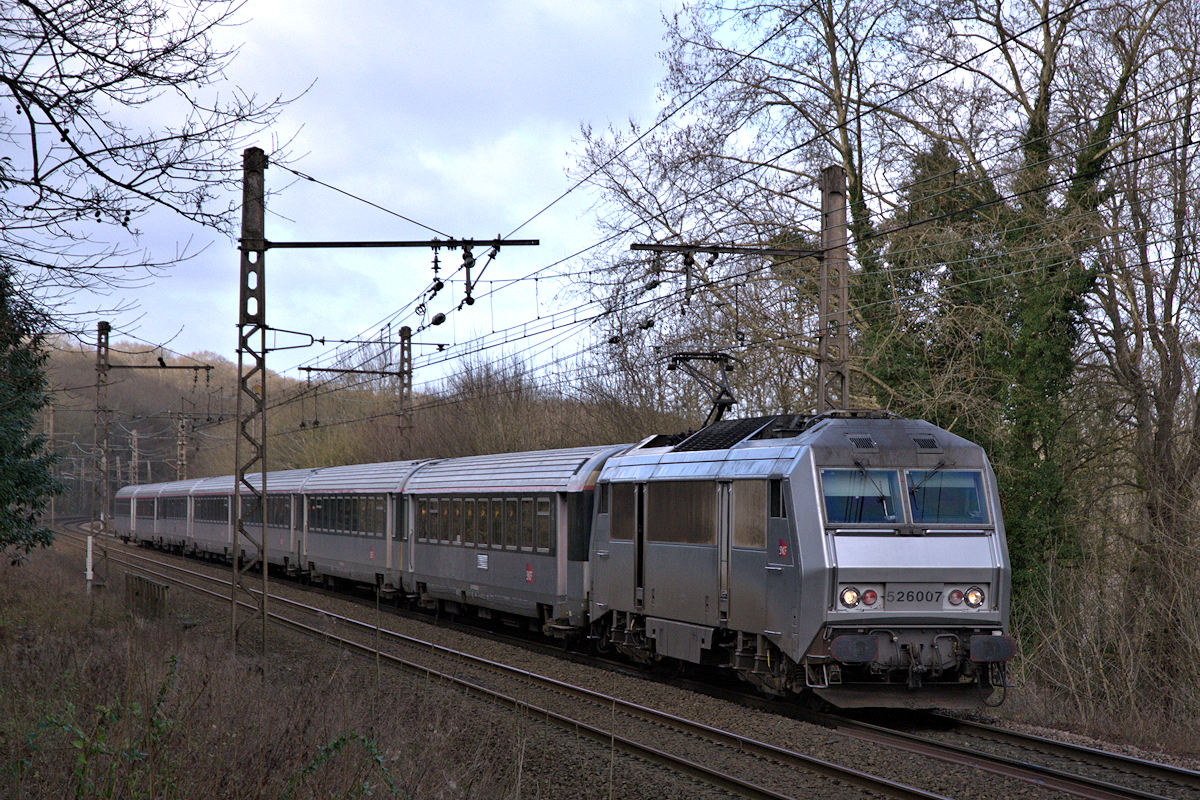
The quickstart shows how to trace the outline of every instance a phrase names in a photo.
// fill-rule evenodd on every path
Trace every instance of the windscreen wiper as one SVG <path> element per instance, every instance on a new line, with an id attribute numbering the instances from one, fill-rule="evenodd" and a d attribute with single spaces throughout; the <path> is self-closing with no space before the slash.
<path id="1" fill-rule="evenodd" d="M 919 483 L 912 487 L 909 494 L 914 497 L 918 491 L 939 471 L 947 464 L 942 458 L 932 470 L 928 471 Z"/>
<path id="2" fill-rule="evenodd" d="M 876 490 L 878 499 L 884 512 L 885 517 L 894 516 L 888 511 L 887 504 L 887 498 L 888 496 L 879 484 L 875 480 L 865 468 L 860 461 L 854 458 L 854 463 L 859 471 L 871 484 Z"/>

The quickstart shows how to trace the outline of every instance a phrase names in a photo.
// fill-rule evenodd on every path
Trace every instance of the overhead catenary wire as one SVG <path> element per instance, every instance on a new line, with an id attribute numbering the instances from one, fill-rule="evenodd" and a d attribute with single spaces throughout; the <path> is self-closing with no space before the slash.
<path id="1" fill-rule="evenodd" d="M 879 236 L 883 236 L 888 234 L 889 233 L 894 233 L 894 231 L 886 231 L 878 233 Z M 1045 188 L 1047 187 L 1043 187 L 1043 189 Z"/>
<path id="2" fill-rule="evenodd" d="M 924 79 L 880 102 L 871 104 L 870 111 L 876 111 L 896 102 L 920 89 L 989 54 L 1005 43 L 1016 40 L 1040 27 L 1045 21 L 1039 21 L 1023 30 L 1006 36 L 1002 42 L 998 42 L 982 50 L 968 58 Z M 741 171 L 693 196 L 698 197 L 713 192 L 762 168 L 770 165 L 833 132 L 839 125 L 822 130 L 800 143 L 786 149 L 770 159 Z M 608 242 L 614 241 L 626 235 L 642 224 L 645 220 L 640 220 L 633 225 L 626 227 L 530 275 L 538 274 L 569 259 L 577 257 Z M 1082 6 L 1087 0 L 1078 1 L 1050 15 L 1047 21 L 1052 21 Z M 861 119 L 866 112 L 859 112 L 850 116 L 843 124 L 850 125 Z M 688 198 L 666 209 L 677 210 L 693 199 Z M 777 32 L 745 57 L 757 51 L 779 33 Z M 714 83 L 715 79 L 704 86 L 705 90 Z M 793 24 L 798 17 L 792 20 Z"/>

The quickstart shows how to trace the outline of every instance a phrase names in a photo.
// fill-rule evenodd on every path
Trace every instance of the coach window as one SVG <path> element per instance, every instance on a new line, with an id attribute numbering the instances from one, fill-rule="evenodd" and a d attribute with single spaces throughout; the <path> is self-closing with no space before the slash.
<path id="1" fill-rule="evenodd" d="M 138 499 L 136 502 L 136 509 L 137 517 L 141 519 L 153 519 L 155 515 L 155 501 L 152 499 Z"/>
<path id="2" fill-rule="evenodd" d="M 159 498 L 159 508 L 160 516 L 165 519 L 186 519 L 186 497 Z"/>
<path id="3" fill-rule="evenodd" d="M 407 535 L 406 502 L 404 497 L 397 495 L 394 499 L 393 530 L 393 539 L 402 541 L 407 539 Z"/>
<path id="4" fill-rule="evenodd" d="M 472 542 L 475 546 L 482 547 L 488 547 L 486 524 L 488 512 L 488 506 L 486 498 L 473 498 L 473 524 Z"/>
<path id="5" fill-rule="evenodd" d="M 463 500 L 456 498 L 451 501 L 451 522 L 450 541 L 455 544 L 461 545 L 463 541 Z"/>
<path id="6" fill-rule="evenodd" d="M 439 512 L 437 534 L 437 540 L 443 542 L 448 542 L 450 537 L 449 533 L 450 529 L 450 503 L 448 498 L 439 498 L 438 502 Z"/>
<path id="7" fill-rule="evenodd" d="M 490 502 L 491 512 L 491 544 L 492 548 L 499 548 L 503 547 L 503 500 L 500 498 L 492 498 Z"/>
<path id="8" fill-rule="evenodd" d="M 436 541 L 439 529 L 439 523 L 438 502 L 436 498 L 432 498 L 427 501 L 424 499 L 420 500 L 423 505 L 427 505 L 427 510 L 424 517 L 423 537 L 429 541 Z"/>
<path id="9" fill-rule="evenodd" d="M 370 512 L 370 498 L 365 496 L 349 497 L 349 503 L 352 510 L 352 522 L 350 530 L 356 533 L 370 535 L 374 533 Z"/>
<path id="10" fill-rule="evenodd" d="M 550 498 L 539 497 L 537 501 L 535 535 L 535 542 L 538 552 L 547 553 L 552 552 L 552 507 Z"/>
<path id="11" fill-rule="evenodd" d="M 533 550 L 534 508 L 533 498 L 521 498 L 520 503 L 520 548 L 523 550 Z"/>
<path id="12" fill-rule="evenodd" d="M 465 546 L 474 546 L 475 542 L 475 500 L 472 498 L 462 500 L 463 508 L 463 542 Z"/>
<path id="13" fill-rule="evenodd" d="M 267 499 L 267 526 L 287 528 L 290 523 L 290 504 L 291 500 L 290 496 L 270 495 Z"/>
<path id="14" fill-rule="evenodd" d="M 609 502 L 610 484 L 605 483 L 598 485 L 597 496 L 597 513 L 601 514 L 605 514 L 609 513 Z"/>
<path id="15" fill-rule="evenodd" d="M 488 531 L 487 526 L 489 514 L 488 502 L 486 498 L 477 498 L 475 501 L 475 544 L 479 547 L 485 547 L 489 546 Z"/>
<path id="16" fill-rule="evenodd" d="M 631 483 L 618 483 L 610 485 L 611 496 L 610 517 L 610 539 L 615 540 L 623 540 L 632 541 L 634 537 L 636 512 L 635 501 L 635 486 Z"/>
<path id="17" fill-rule="evenodd" d="M 229 523 L 229 497 L 225 496 L 218 497 L 204 497 L 195 499 L 195 520 L 206 522 Z"/>
<path id="18" fill-rule="evenodd" d="M 386 497 L 381 495 L 371 495 L 367 498 L 367 515 L 369 528 L 372 538 L 384 538 L 386 534 Z"/>
<path id="19" fill-rule="evenodd" d="M 766 528 L 768 509 L 768 496 L 767 481 L 759 480 L 737 480 L 732 482 L 734 497 L 734 525 L 733 546 L 743 548 L 766 549 Z"/>
<path id="20" fill-rule="evenodd" d="M 518 499 L 514 498 L 505 498 L 504 529 L 504 544 L 506 549 L 516 549 L 518 544 L 519 526 Z"/>

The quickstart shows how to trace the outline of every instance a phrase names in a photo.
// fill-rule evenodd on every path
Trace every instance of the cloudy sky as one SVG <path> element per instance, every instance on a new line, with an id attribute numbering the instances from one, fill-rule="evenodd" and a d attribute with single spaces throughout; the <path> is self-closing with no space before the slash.
<path id="1" fill-rule="evenodd" d="M 572 185 L 565 172 L 577 152 L 580 125 L 652 121 L 661 104 L 658 93 L 664 15 L 677 5 L 669 0 L 480 0 L 471 2 L 362 0 L 334 5 L 307 0 L 248 0 L 243 16 L 249 21 L 232 31 L 243 47 L 229 78 L 246 90 L 264 96 L 304 94 L 287 108 L 272 134 L 282 138 L 294 134 L 292 167 L 454 237 L 490 238 L 511 231 Z M 270 250 L 266 262 L 268 324 L 332 339 L 355 337 L 407 304 L 431 278 L 431 252 L 424 250 Z M 116 328 L 182 353 L 211 350 L 233 359 L 236 343 L 238 256 L 233 243 L 175 219 L 154 218 L 142 243 L 160 257 L 184 241 L 205 251 L 129 295 L 139 309 L 112 320 Z M 321 186 L 298 180 L 280 168 L 269 168 L 267 236 L 273 240 L 427 239 L 435 234 Z M 539 238 L 542 246 L 505 249 L 484 276 L 493 280 L 525 275 L 593 243 L 593 194 L 581 189 L 521 230 L 517 238 Z M 515 321 L 551 313 L 558 288 L 542 282 L 503 291 L 428 332 L 427 341 L 462 342 Z M 320 354 L 318 348 L 271 354 L 269 368 L 282 371 Z M 452 302 L 446 291 L 427 312 L 446 311 Z M 442 251 L 443 266 L 457 267 L 460 253 Z M 411 315 L 395 324 L 415 324 Z"/>

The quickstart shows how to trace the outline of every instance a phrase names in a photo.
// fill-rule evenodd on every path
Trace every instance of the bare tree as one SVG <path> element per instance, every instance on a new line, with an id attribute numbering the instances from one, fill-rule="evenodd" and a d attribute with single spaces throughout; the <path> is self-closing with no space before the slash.
<path id="1" fill-rule="evenodd" d="M 1147 64 L 1131 81 L 1131 91 L 1138 101 L 1123 109 L 1116 124 L 1120 135 L 1112 192 L 1102 206 L 1108 232 L 1096 257 L 1097 284 L 1090 313 L 1086 369 L 1110 388 L 1120 435 L 1111 440 L 1127 455 L 1131 468 L 1121 474 L 1123 490 L 1136 499 L 1134 525 L 1105 527 L 1104 533 L 1112 534 L 1113 577 L 1121 583 L 1123 620 L 1141 655 L 1136 664 L 1150 686 L 1162 691 L 1181 680 L 1180 664 L 1193 665 L 1200 650 L 1195 621 L 1198 609 L 1190 589 L 1200 575 L 1200 308 L 1200 230 L 1192 211 L 1200 200 L 1200 166 L 1197 162 L 1194 119 L 1200 63 L 1194 44 L 1200 31 L 1200 7 L 1187 0 L 1169 5 Z M 1195 711 L 1198 698 L 1181 696 Z"/>
<path id="2" fill-rule="evenodd" d="M 137 220 L 155 207 L 222 231 L 230 226 L 234 197 L 226 192 L 240 179 L 240 146 L 274 120 L 282 102 L 277 98 L 265 102 L 224 83 L 224 73 L 237 50 L 218 44 L 218 31 L 232 24 L 243 3 L 238 0 L 13 0 L 0 11 L 0 96 L 7 100 L 0 114 L 0 245 L 23 275 L 19 290 L 50 304 L 70 291 L 128 280 L 172 261 L 148 254 L 137 248 Z"/>

